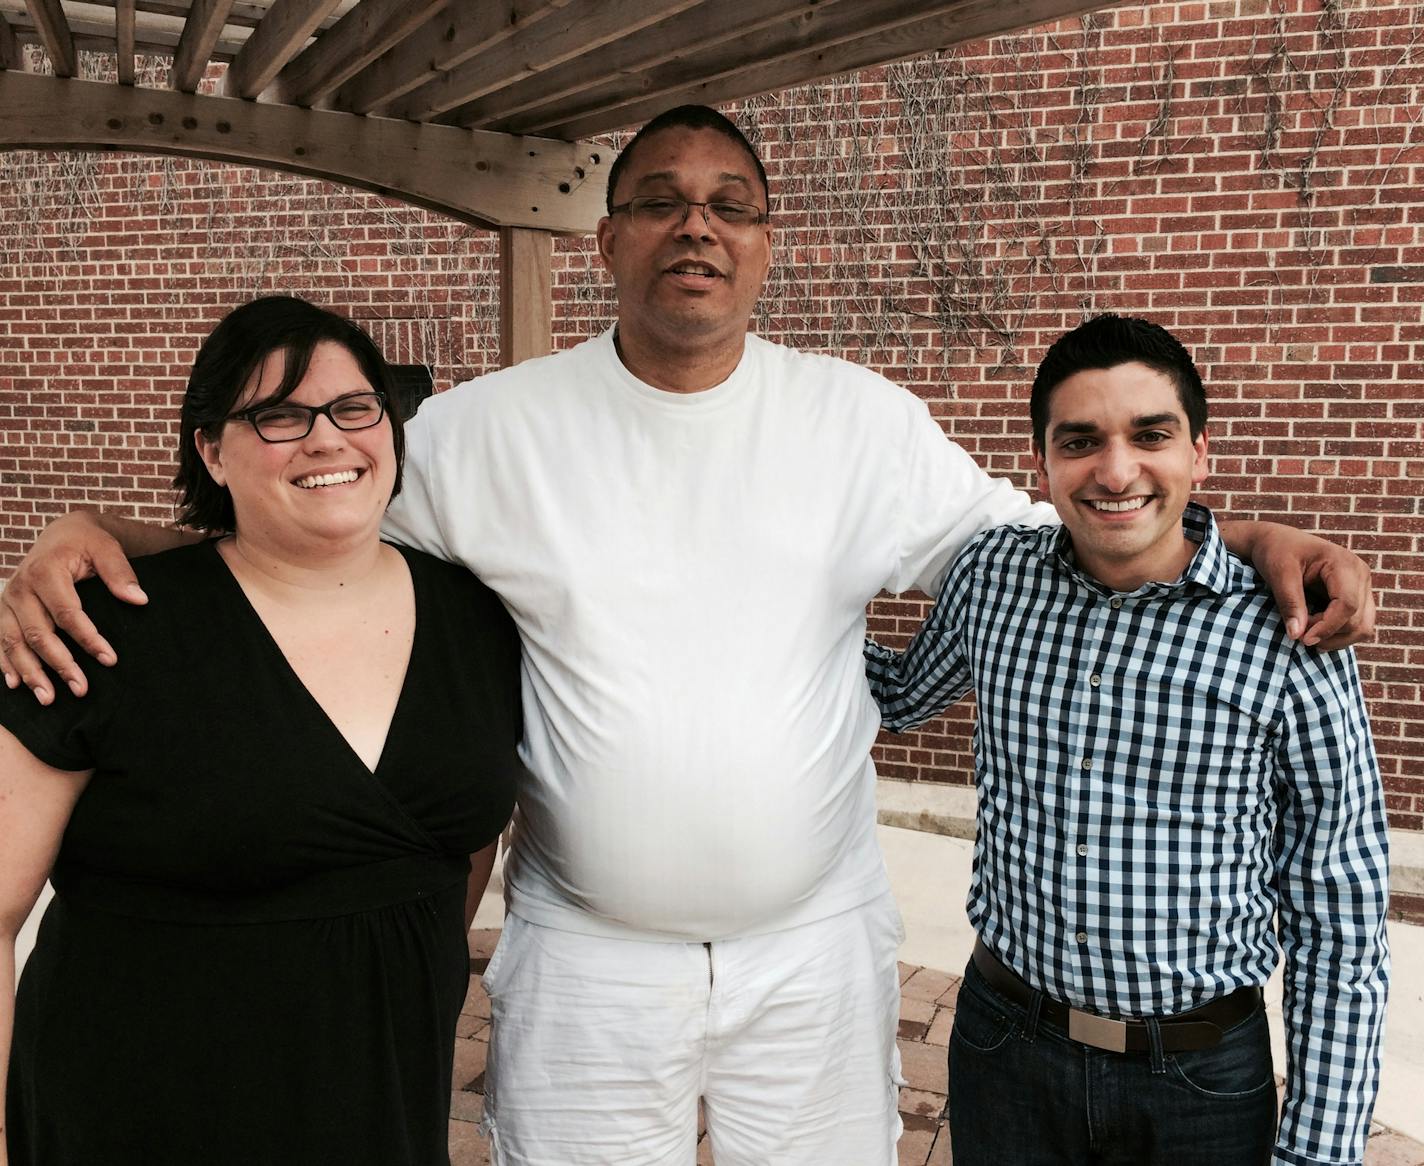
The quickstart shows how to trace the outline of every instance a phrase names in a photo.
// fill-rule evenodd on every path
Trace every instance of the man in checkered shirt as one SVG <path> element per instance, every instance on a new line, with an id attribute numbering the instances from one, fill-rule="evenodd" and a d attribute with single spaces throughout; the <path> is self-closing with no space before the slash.
<path id="1" fill-rule="evenodd" d="M 950 1051 L 950 1112 L 955 1166 L 1096 1162 L 1135 1166 L 1361 1163 L 1377 1086 L 1386 987 L 1387 821 L 1354 655 L 1316 652 L 1291 640 L 1254 570 L 1225 550 L 1209 511 L 1188 499 L 1207 474 L 1206 399 L 1189 353 L 1164 329 L 1141 320 L 1102 316 L 1059 338 L 1038 368 L 1030 404 L 1039 483 L 1062 517 L 1063 527 L 996 527 L 972 542 L 954 563 L 933 611 L 904 654 L 867 645 L 868 673 L 887 728 L 909 730 L 972 690 L 979 706 L 974 740 L 979 823 L 968 909 L 978 940 L 960 992 Z M 1279 1129 L 1268 1031 L 1260 991 L 1283 953 L 1287 1085 Z"/>

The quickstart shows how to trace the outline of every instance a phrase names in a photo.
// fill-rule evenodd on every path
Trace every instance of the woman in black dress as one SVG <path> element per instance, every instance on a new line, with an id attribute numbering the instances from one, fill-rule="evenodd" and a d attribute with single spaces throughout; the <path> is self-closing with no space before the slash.
<path id="1" fill-rule="evenodd" d="M 10 1166 L 444 1166 L 455 1028 L 468 980 L 466 933 L 514 799 L 520 720 L 518 636 L 500 602 L 466 571 L 378 540 L 379 521 L 400 480 L 401 420 L 389 407 L 390 375 L 374 344 L 353 324 L 297 299 L 271 296 L 234 310 L 202 345 L 183 402 L 179 486 L 184 524 L 213 537 L 135 562 L 147 605 L 121 605 L 95 584 L 83 596 L 119 658 L 80 700 L 62 690 L 47 709 L 21 691 L 0 691 L 0 1069 L 9 1045 L 5 1136 Z M 14 938 L 48 875 L 56 890 L 11 1009 Z"/>

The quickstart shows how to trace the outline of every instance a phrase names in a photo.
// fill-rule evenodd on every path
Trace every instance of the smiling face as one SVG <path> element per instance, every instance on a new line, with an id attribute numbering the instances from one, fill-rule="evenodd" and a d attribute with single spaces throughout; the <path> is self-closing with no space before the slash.
<path id="1" fill-rule="evenodd" d="M 691 207 L 682 224 L 663 226 L 636 221 L 624 211 L 602 219 L 597 234 L 601 257 L 618 290 L 620 338 L 640 346 L 666 352 L 734 349 L 738 356 L 770 263 L 770 228 L 765 224 L 732 228 L 713 219 L 709 226 L 701 206 Z M 736 142 L 715 130 L 673 127 L 655 132 L 639 142 L 611 197 L 616 205 L 640 196 L 665 196 L 698 203 L 725 200 L 751 204 L 766 211 L 766 195 L 751 158 Z"/>
<path id="2" fill-rule="evenodd" d="M 238 537 L 285 549 L 286 553 L 298 555 L 375 538 L 394 487 L 396 462 L 389 414 L 375 427 L 346 431 L 337 428 L 327 416 L 318 417 L 306 438 L 277 443 L 264 442 L 247 421 L 228 420 L 214 439 L 199 431 L 195 435 L 196 446 L 212 479 L 231 493 Z M 352 352 L 336 342 L 323 341 L 314 348 L 304 377 L 284 403 L 318 406 L 371 388 Z M 286 357 L 280 350 L 263 361 L 245 387 L 237 407 L 243 410 L 268 399 L 281 385 Z"/>
<path id="3" fill-rule="evenodd" d="M 1207 475 L 1207 439 L 1204 430 L 1194 440 L 1175 386 L 1170 377 L 1135 361 L 1110 368 L 1081 370 L 1051 389 L 1044 445 L 1035 449 L 1040 488 L 1051 500 L 1068 530 L 1079 566 L 1088 574 L 1118 591 L 1132 591 L 1149 580 L 1174 581 L 1189 563 L 1197 547 L 1182 536 L 1181 517 L 1193 489 Z"/>

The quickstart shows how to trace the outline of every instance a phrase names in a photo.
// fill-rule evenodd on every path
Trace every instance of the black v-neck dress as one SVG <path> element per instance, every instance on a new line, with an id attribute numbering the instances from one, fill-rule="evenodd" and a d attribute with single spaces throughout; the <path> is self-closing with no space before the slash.
<path id="1" fill-rule="evenodd" d="M 493 841 L 510 816 L 520 765 L 519 647 L 512 621 L 493 594 L 465 571 L 405 550 L 415 588 L 416 628 L 406 677 L 379 765 L 369 772 L 293 672 L 210 542 L 135 562 L 150 604 L 133 609 L 87 583 L 82 598 L 120 657 L 114 669 L 90 666 L 91 696 L 42 709 L 25 693 L 0 692 L 0 720 L 40 759 L 58 768 L 97 770 L 71 817 L 51 879 L 57 891 L 19 985 L 6 1105 L 11 1166 L 445 1166 L 455 1027 L 469 978 L 462 910 L 469 854 Z"/>

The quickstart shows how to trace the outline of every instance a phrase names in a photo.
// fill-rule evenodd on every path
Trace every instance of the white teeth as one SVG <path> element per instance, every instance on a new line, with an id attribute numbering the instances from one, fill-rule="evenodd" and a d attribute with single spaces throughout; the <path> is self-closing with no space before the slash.
<path id="1" fill-rule="evenodd" d="M 1097 510 L 1111 513 L 1131 511 L 1143 508 L 1147 504 L 1148 498 L 1140 497 L 1119 502 L 1103 500 L 1089 500 L 1088 505 Z"/>
<path id="2" fill-rule="evenodd" d="M 676 273 L 701 275 L 711 277 L 717 274 L 712 268 L 701 265 L 676 265 L 672 270 Z"/>
<path id="3" fill-rule="evenodd" d="M 300 488 L 307 489 L 348 483 L 356 481 L 359 476 L 357 470 L 347 470 L 339 472 L 326 474 L 310 475 L 296 480 L 295 484 Z"/>

